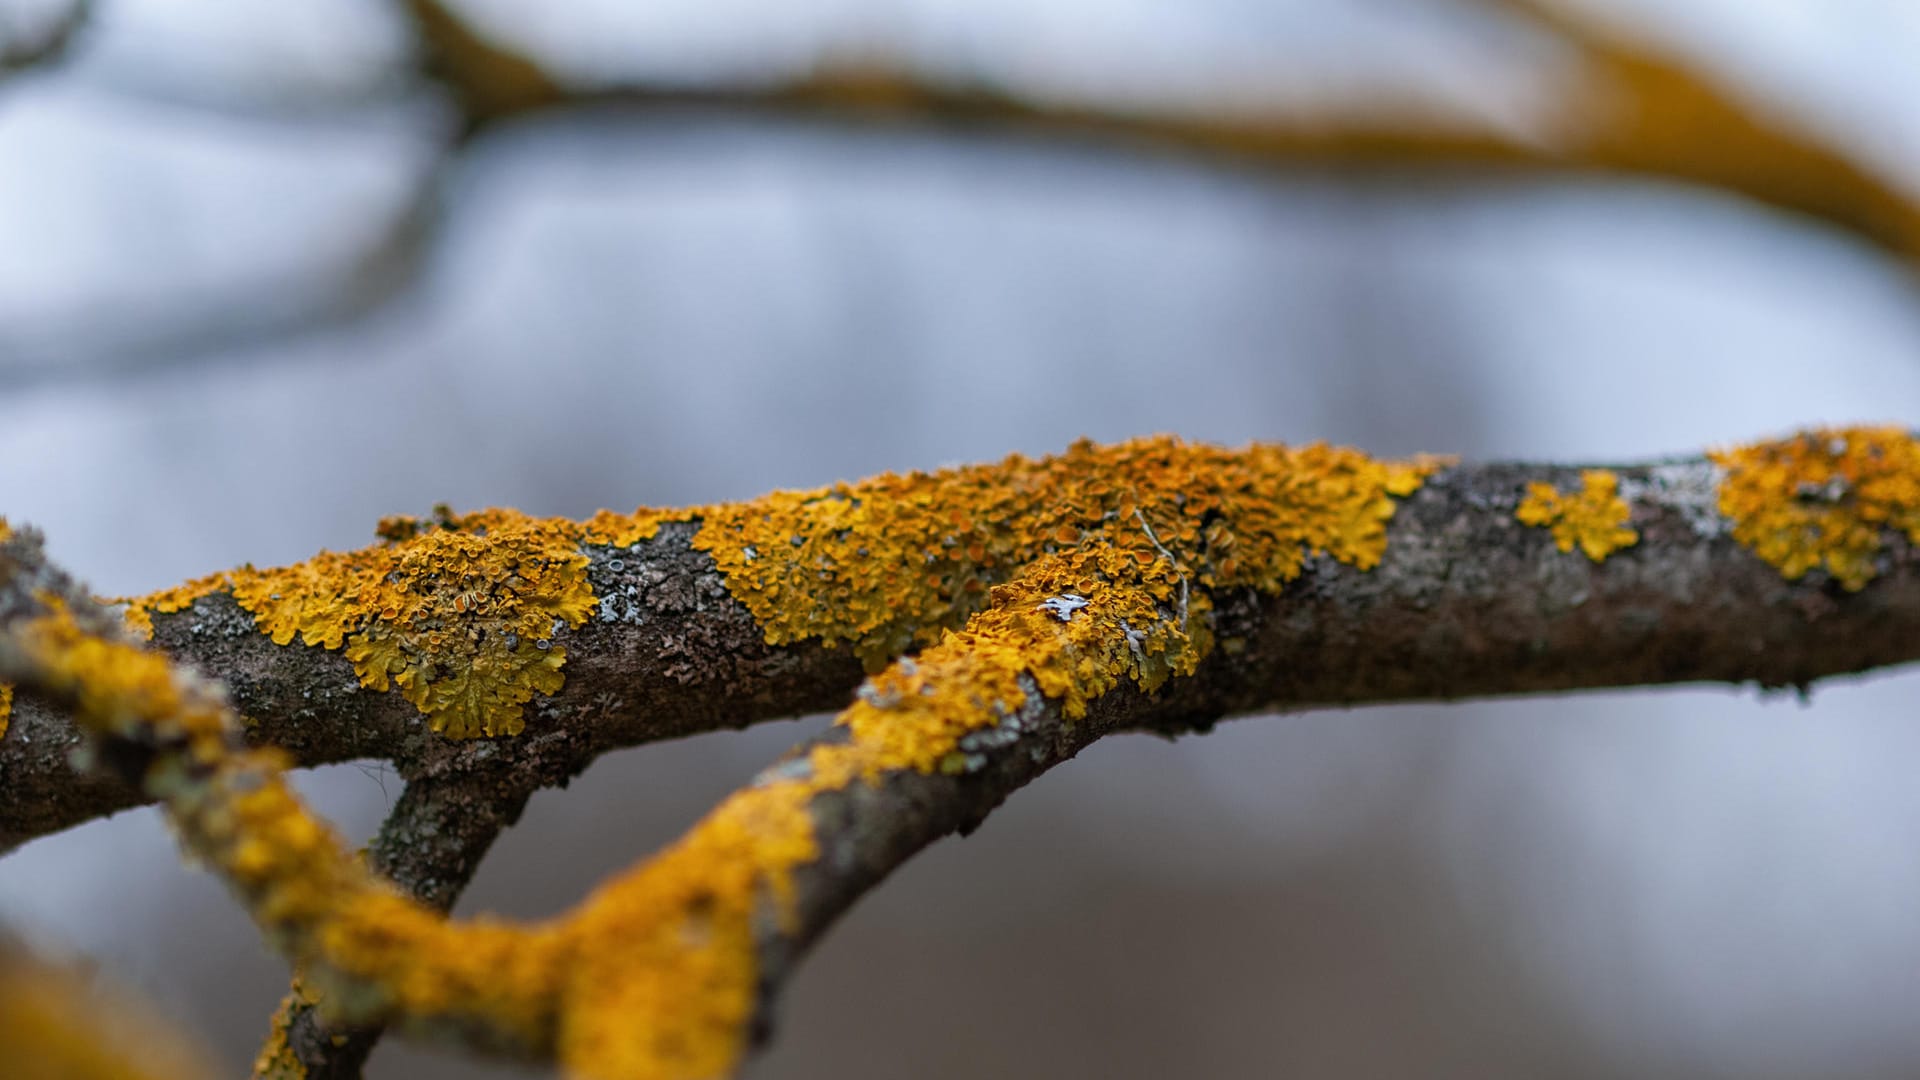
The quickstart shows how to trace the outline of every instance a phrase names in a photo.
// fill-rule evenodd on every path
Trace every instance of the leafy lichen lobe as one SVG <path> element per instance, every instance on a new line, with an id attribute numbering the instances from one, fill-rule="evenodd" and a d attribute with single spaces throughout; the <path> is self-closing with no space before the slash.
<path id="1" fill-rule="evenodd" d="M 1600 562 L 1613 552 L 1638 543 L 1638 533 L 1627 525 L 1632 509 L 1620 495 L 1618 474 L 1606 469 L 1583 470 L 1581 491 L 1561 494 L 1552 484 L 1540 482 L 1530 483 L 1515 516 L 1524 525 L 1549 528 L 1559 551 L 1570 552 L 1577 546 L 1591 561 Z"/>
<path id="2" fill-rule="evenodd" d="M 1920 543 L 1920 442 L 1897 426 L 1811 429 L 1786 438 L 1711 452 L 1709 457 L 1726 472 L 1719 494 L 1719 510 L 1733 522 L 1733 536 L 1789 579 L 1799 579 L 1815 569 L 1824 570 L 1847 591 L 1859 591 L 1879 572 L 1875 561 L 1885 545 L 1885 529 L 1898 530 L 1912 543 Z"/>

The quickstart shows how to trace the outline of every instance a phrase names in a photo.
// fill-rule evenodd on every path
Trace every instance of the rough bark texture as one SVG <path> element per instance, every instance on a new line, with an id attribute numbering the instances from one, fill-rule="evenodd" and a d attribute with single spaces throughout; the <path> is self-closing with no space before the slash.
<path id="1" fill-rule="evenodd" d="M 563 692 L 535 703 L 527 732 L 510 740 L 475 744 L 460 752 L 481 759 L 493 754 L 510 755 L 516 771 L 552 783 L 574 775 L 606 750 L 833 708 L 843 703 L 861 677 L 861 665 L 845 650 L 827 650 L 815 644 L 769 647 L 747 609 L 729 596 L 709 556 L 689 548 L 692 526 L 675 524 L 630 549 L 591 547 L 590 583 L 601 602 L 596 618 L 578 631 L 561 630 L 556 640 L 569 651 Z M 416 709 L 398 696 L 365 690 L 342 654 L 317 647 L 273 644 L 227 594 L 201 598 L 188 610 L 154 616 L 154 646 L 226 683 L 237 711 L 250 719 L 249 739 L 286 749 L 307 767 L 365 757 L 389 759 L 408 780 L 433 769 L 448 755 L 447 740 L 425 728 Z M 130 787 L 73 766 L 72 753 L 83 741 L 67 715 L 23 692 L 16 703 L 11 731 L 0 748 L 0 850 L 145 801 Z"/>
<path id="2" fill-rule="evenodd" d="M 1798 687 L 1818 678 L 1920 659 L 1920 581 L 1910 544 L 1890 534 L 1881 573 L 1868 589 L 1849 593 L 1818 576 L 1791 582 L 1732 540 L 1712 506 L 1714 466 L 1695 460 L 1617 470 L 1634 497 L 1639 543 L 1598 563 L 1558 551 L 1545 530 L 1521 526 L 1512 515 L 1527 482 L 1577 484 L 1577 468 L 1503 464 L 1456 467 L 1440 471 L 1398 509 L 1383 564 L 1367 572 L 1322 559 L 1278 596 L 1222 595 L 1216 617 L 1222 647 L 1195 678 L 1165 688 L 1160 706 L 1131 726 L 1175 730 L 1258 710 L 1706 681 Z M 589 579 L 602 604 L 593 622 L 558 638 L 569 650 L 566 687 L 535 705 L 525 733 L 462 751 L 508 756 L 515 770 L 551 781 L 572 775 L 607 750 L 844 705 L 863 673 L 846 649 L 767 645 L 748 610 L 729 595 L 709 556 L 688 546 L 694 526 L 676 523 L 628 550 L 594 547 Z M 225 681 L 256 742 L 284 747 L 304 766 L 361 758 L 388 758 L 410 780 L 445 755 L 444 743 L 399 696 L 364 690 L 341 654 L 303 645 L 275 646 L 228 597 L 220 593 L 154 619 L 156 646 Z M 140 803 L 137 791 L 71 765 L 81 738 L 65 715 L 22 692 L 0 755 L 0 840 L 9 846 Z"/>

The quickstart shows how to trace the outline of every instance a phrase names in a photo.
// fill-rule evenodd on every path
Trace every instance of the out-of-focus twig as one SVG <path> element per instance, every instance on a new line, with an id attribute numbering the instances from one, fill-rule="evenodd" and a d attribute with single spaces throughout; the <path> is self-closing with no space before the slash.
<path id="1" fill-rule="evenodd" d="M 1920 260 L 1920 192 L 1905 188 L 1821 136 L 1778 115 L 1681 55 L 1602 21 L 1582 5 L 1565 0 L 1479 0 L 1541 28 L 1576 47 L 1589 68 L 1582 92 L 1568 106 L 1567 135 L 1549 150 L 1558 163 L 1574 169 L 1627 172 L 1673 179 L 1725 191 L 1846 229 L 1907 261 Z"/>
<path id="2" fill-rule="evenodd" d="M 75 0 L 47 25 L 31 36 L 14 36 L 10 27 L 0 26 L 0 77 L 30 68 L 52 65 L 61 60 L 92 17 L 92 0 Z"/>
<path id="3" fill-rule="evenodd" d="M 1296 109 L 1173 111 L 1041 100 L 988 82 L 949 79 L 871 61 L 826 63 L 794 77 L 740 85 L 693 86 L 635 82 L 589 87 L 569 85 L 533 58 L 484 32 L 442 0 L 405 0 L 404 10 L 419 39 L 419 72 L 441 85 L 455 114 L 441 164 L 427 173 L 410 206 L 360 258 L 292 291 L 277 280 L 268 295 L 230 296 L 170 323 L 173 330 L 108 343 L 94 356 L 0 340 L 0 369 L 17 385 L 190 362 L 292 334 L 330 329 L 381 312 L 412 291 L 443 234 L 447 182 L 480 136 L 512 121 L 558 110 L 592 108 L 608 119 L 688 108 L 880 126 L 1007 131 L 1135 149 L 1159 147 L 1273 168 L 1324 167 L 1367 169 L 1462 165 L 1551 174 L 1635 175 L 1700 185 L 1849 231 L 1904 261 L 1920 259 L 1920 193 L 1910 192 L 1819 134 L 1785 120 L 1669 48 L 1600 23 L 1567 0 L 1470 0 L 1545 31 L 1575 51 L 1582 68 L 1550 110 L 1547 131 L 1521 133 L 1462 113 L 1358 103 L 1329 116 Z"/>
<path id="4" fill-rule="evenodd" d="M 533 61 L 469 26 L 465 20 L 438 0 L 406 0 L 405 7 L 421 45 L 422 72 L 446 85 L 458 103 L 469 131 L 501 118 L 563 102 L 568 95 L 553 77 Z"/>
<path id="5" fill-rule="evenodd" d="M 1425 164 L 1482 164 L 1578 172 L 1629 173 L 1699 184 L 1850 230 L 1904 259 L 1920 258 L 1920 192 L 1904 190 L 1810 130 L 1802 130 L 1651 39 L 1607 26 L 1568 0 L 1474 0 L 1547 32 L 1575 49 L 1586 69 L 1557 107 L 1548 138 L 1538 139 L 1459 115 L 1375 106 L 1319 116 L 1295 110 L 1191 112 L 1133 111 L 1096 105 L 1045 102 L 988 84 L 933 80 L 911 70 L 870 63 L 825 64 L 797 78 L 760 85 L 711 88 L 625 86 L 565 91 L 533 61 L 467 27 L 441 0 L 408 0 L 440 75 L 478 123 L 562 105 L 700 106 L 897 123 L 1023 129 L 1045 134 L 1155 143 L 1276 166 L 1415 166 Z"/>
<path id="6" fill-rule="evenodd" d="M 0 379 L 13 389 L 140 374 L 240 359 L 261 346 L 287 344 L 363 322 L 402 305 L 417 295 L 447 226 L 446 194 L 464 158 L 454 150 L 436 151 L 385 222 L 370 232 L 360 249 L 337 263 L 255 276 L 238 294 L 227 292 L 159 310 L 129 327 L 101 327 L 96 305 L 43 319 L 38 326 L 0 328 Z"/>

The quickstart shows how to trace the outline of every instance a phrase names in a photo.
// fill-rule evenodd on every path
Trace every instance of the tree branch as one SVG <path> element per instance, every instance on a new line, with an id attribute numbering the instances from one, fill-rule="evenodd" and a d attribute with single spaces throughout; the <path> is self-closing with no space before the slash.
<path id="1" fill-rule="evenodd" d="M 479 31 L 441 0 L 404 0 L 421 46 L 418 73 L 443 85 L 454 108 L 453 133 L 438 163 L 426 172 L 409 202 L 342 272 L 326 271 L 290 290 L 284 281 L 254 299 L 227 297 L 154 332 L 100 344 L 83 363 L 69 347 L 47 348 L 43 340 L 65 334 L 60 328 L 5 343 L 14 379 L 44 382 L 197 362 L 280 336 L 330 329 L 371 317 L 412 294 L 445 230 L 446 189 L 478 138 L 510 122 L 562 110 L 594 109 L 604 116 L 648 116 L 663 111 L 735 112 L 842 124 L 1023 133 L 1137 150 L 1154 147 L 1264 168 L 1332 167 L 1366 169 L 1469 166 L 1553 174 L 1633 175 L 1700 185 L 1847 231 L 1908 263 L 1920 256 L 1920 196 L 1828 138 L 1782 119 L 1684 57 L 1599 23 L 1562 0 L 1477 0 L 1561 39 L 1582 61 L 1581 76 L 1554 106 L 1548 132 L 1521 134 L 1470 116 L 1357 102 L 1329 113 L 1297 110 L 1135 111 L 1105 105 L 1042 101 L 985 81 L 942 80 L 911 69 L 876 63 L 826 62 L 799 77 L 746 85 L 695 87 L 638 81 L 591 87 L 569 85 L 520 51 Z"/>
<path id="2" fill-rule="evenodd" d="M 1328 166 L 1368 168 L 1464 164 L 1577 173 L 1628 173 L 1701 185 L 1842 228 L 1907 261 L 1920 257 L 1920 197 L 1811 131 L 1784 121 L 1683 57 L 1607 25 L 1565 0 L 1476 0 L 1545 31 L 1575 49 L 1584 68 L 1572 91 L 1557 103 L 1546 138 L 1515 133 L 1468 116 L 1356 103 L 1325 116 L 1277 107 L 1266 111 L 1144 111 L 1040 101 L 988 83 L 931 79 L 904 66 L 826 63 L 795 79 L 734 87 L 692 88 L 633 83 L 594 88 L 565 87 L 528 57 L 476 31 L 440 0 L 408 0 L 431 56 L 442 58 L 436 69 L 476 125 L 565 106 L 610 105 L 642 110 L 691 107 L 806 116 L 856 122 L 1029 131 L 1047 137 L 1162 146 L 1272 167 Z"/>
<path id="3" fill-rule="evenodd" d="M 280 753 L 249 749 L 221 690 L 129 643 L 117 622 L 42 558 L 33 534 L 0 535 L 0 675 L 22 680 L 22 699 L 75 710 L 96 766 L 166 802 L 185 844 L 227 879 L 267 934 L 306 972 L 322 1010 L 349 1027 L 389 1023 L 590 1077 L 709 1076 L 731 1072 L 768 1028 L 773 996 L 800 954 L 857 897 L 934 838 L 975 825 L 1013 790 L 1112 731 L 1188 732 L 1255 709 L 1701 681 L 1804 687 L 1816 678 L 1920 659 L 1920 441 L 1897 429 L 1819 430 L 1684 461 L 1618 469 L 1382 462 L 1330 447 L 1218 450 L 1159 439 L 836 487 L 678 513 L 603 514 L 584 524 L 530 520 L 505 511 L 383 522 L 387 545 L 276 571 L 239 570 L 137 603 L 156 624 L 209 618 L 213 590 L 245 610 L 304 664 L 340 649 L 365 686 L 389 683 L 438 730 L 509 733 L 522 718 L 508 691 L 531 677 L 551 696 L 526 736 L 481 743 L 430 743 L 415 723 L 403 736 L 411 799 L 386 831 L 424 905 L 371 875 L 283 786 Z M 874 670 L 828 736 L 804 745 L 721 804 L 681 840 L 548 923 L 450 922 L 439 911 L 491 837 L 537 784 L 566 778 L 589 754 L 646 732 L 610 700 L 582 708 L 594 626 L 641 686 L 650 660 L 619 650 L 628 609 L 605 590 L 633 568 L 658 589 L 658 561 L 707 559 L 683 634 L 717 611 L 775 642 L 727 693 L 768 710 L 821 684 L 790 681 L 793 643 L 845 644 Z M 372 715 L 360 691 L 340 687 L 328 704 Z M 282 1050 L 308 1044 L 296 1001 Z"/>
<path id="4" fill-rule="evenodd" d="M 860 677 L 860 664 L 843 650 L 829 651 L 815 642 L 770 647 L 747 609 L 729 596 L 710 557 L 691 548 L 692 527 L 670 524 L 657 537 L 623 548 L 589 544 L 588 580 L 601 603 L 594 621 L 559 635 L 568 652 L 564 691 L 535 703 L 538 721 L 511 744 L 512 760 L 527 780 L 547 782 L 573 775 L 606 750 L 830 709 L 842 703 Z M 281 747 L 305 767 L 369 757 L 391 761 L 410 784 L 445 753 L 446 740 L 420 723 L 420 713 L 398 695 L 367 691 L 342 653 L 298 643 L 275 645 L 225 589 L 197 598 L 179 612 L 153 614 L 153 645 L 198 668 L 221 673 L 238 711 L 251 719 L 245 734 L 253 744 Z M 0 746 L 0 850 L 147 801 L 133 786 L 74 767 L 71 754 L 84 740 L 65 713 L 25 693 L 14 703 L 12 732 Z"/>
<path id="5" fill-rule="evenodd" d="M 92 0 L 74 0 L 35 35 L 15 38 L 0 35 L 0 78 L 32 68 L 54 65 L 63 59 L 92 17 Z"/>
<path id="6" fill-rule="evenodd" d="M 407 784 L 366 854 L 369 867 L 433 910 L 449 912 L 498 835 L 518 819 L 535 787 L 564 782 L 567 775 L 540 777 L 501 759 L 490 744 L 443 744 L 437 760 L 420 771 Z M 312 1080 L 351 1080 L 360 1076 L 367 1057 L 385 1029 L 377 1025 L 341 1028 L 325 1023 L 317 1001 L 296 978 L 295 986 L 279 1005 L 272 1022 L 270 1036 L 256 1060 L 254 1076 L 264 1078 L 286 1076 Z"/>
<path id="7" fill-rule="evenodd" d="M 148 317 L 102 327 L 96 297 L 68 310 L 43 315 L 30 326 L 12 326 L 0 339 L 0 368 L 12 387 L 53 385 L 221 363 L 257 362 L 248 349 L 271 345 L 284 348 L 312 336 L 359 324 L 408 304 L 418 296 L 450 221 L 446 197 L 465 158 L 459 145 L 437 149 L 403 197 L 356 250 L 332 264 L 254 275 L 240 297 L 227 290 L 199 301 L 172 300 L 162 313 L 149 308 Z"/>
<path id="8" fill-rule="evenodd" d="M 1706 680 L 1793 685 L 1824 675 L 1915 659 L 1896 623 L 1919 609 L 1902 546 L 1889 548 L 1890 572 L 1861 595 L 1783 577 L 1734 542 L 1715 503 L 1716 465 L 1696 460 L 1615 470 L 1632 498 L 1641 543 L 1595 567 L 1569 558 L 1512 516 L 1529 483 L 1577 487 L 1581 468 L 1535 465 L 1466 465 L 1439 472 L 1396 517 L 1382 567 L 1364 574 L 1317 564 L 1279 596 L 1232 600 L 1258 627 L 1236 666 L 1264 673 L 1220 697 L 1227 711 Z M 584 542 L 589 584 L 600 605 L 593 619 L 556 637 L 568 650 L 565 686 L 535 703 L 528 733 L 500 743 L 531 777 L 570 776 L 606 750 L 838 707 L 862 676 L 857 658 L 812 638 L 776 644 L 696 540 L 698 525 L 669 522 L 656 535 L 624 547 Z M 155 645 L 194 667 L 221 673 L 254 743 L 285 748 L 301 766 L 380 757 L 414 779 L 445 743 L 398 694 L 369 691 L 341 652 L 298 643 L 275 645 L 223 585 L 176 611 L 152 614 Z M 60 710 L 24 693 L 13 705 L 13 735 L 0 741 L 0 838 L 9 846 L 145 801 L 131 787 L 75 769 L 68 759 L 82 737 Z"/>

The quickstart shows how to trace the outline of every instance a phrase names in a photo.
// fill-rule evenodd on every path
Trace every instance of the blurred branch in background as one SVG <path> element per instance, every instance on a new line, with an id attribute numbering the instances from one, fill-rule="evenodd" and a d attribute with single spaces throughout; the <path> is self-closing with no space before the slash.
<path id="1" fill-rule="evenodd" d="M 418 45 L 391 104 L 418 106 L 423 80 L 442 87 L 444 105 L 419 127 L 432 156 L 411 194 L 356 257 L 168 314 L 159 324 L 98 343 L 95 355 L 73 356 L 79 316 L 0 337 L 0 360 L 17 383 L 96 377 L 213 359 L 247 347 L 363 320 L 412 298 L 451 225 L 450 189 L 478 143 L 495 130 L 557 111 L 591 109 L 604 121 L 688 108 L 883 126 L 1018 132 L 1134 149 L 1162 148 L 1267 168 L 1481 167 L 1552 174 L 1634 175 L 1700 185 L 1846 230 L 1905 262 L 1920 254 L 1920 199 L 1820 134 L 1783 119 L 1676 52 L 1561 0 L 1475 0 L 1473 5 L 1545 33 L 1575 56 L 1577 68 L 1548 106 L 1542 130 L 1523 130 L 1455 109 L 1352 101 L 1324 110 L 1273 106 L 1187 110 L 1127 108 L 1110 103 L 1050 100 L 990 81 L 940 77 L 881 59 L 826 59 L 796 77 L 741 84 L 694 86 L 617 80 L 604 85 L 576 85 L 469 21 L 458 8 L 437 0 L 407 0 L 403 8 Z M 200 102 L 266 123 L 278 113 L 312 121 L 312 114 L 278 103 Z M 78 18 L 56 37 L 62 46 Z"/>
<path id="2" fill-rule="evenodd" d="M 45 25 L 21 28 L 10 18 L 0 18 L 0 78 L 35 67 L 51 66 L 59 62 L 90 19 L 92 12 L 92 0 L 74 0 L 71 4 L 49 17 Z"/>
<path id="3" fill-rule="evenodd" d="M 291 343 L 307 335 L 331 332 L 406 305 L 415 296 L 440 243 L 446 211 L 445 194 L 464 159 L 457 152 L 435 150 L 405 198 L 370 232 L 367 244 L 347 259 L 255 276 L 240 294 L 211 294 L 162 309 L 120 311 L 121 319 L 104 326 L 93 307 L 45 319 L 41 325 L 10 334 L 0 329 L 0 369 L 14 386 L 112 378 L 216 361 L 253 346 Z"/>

